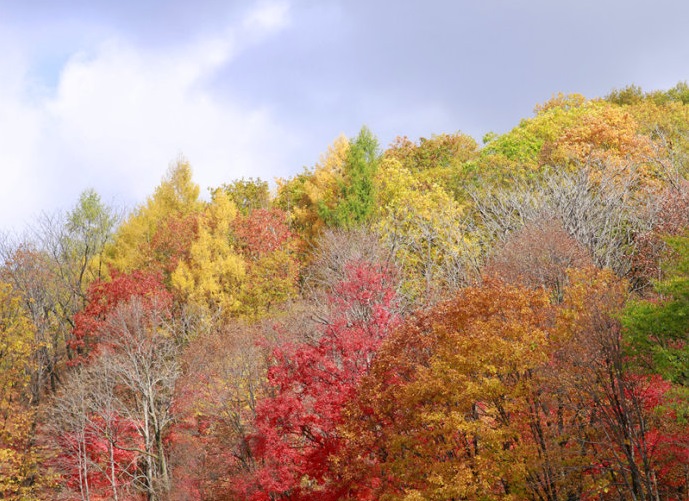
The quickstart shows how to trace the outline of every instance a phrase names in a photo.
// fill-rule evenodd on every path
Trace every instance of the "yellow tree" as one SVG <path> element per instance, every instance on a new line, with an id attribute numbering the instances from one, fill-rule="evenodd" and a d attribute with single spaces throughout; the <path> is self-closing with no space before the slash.
<path id="1" fill-rule="evenodd" d="M 271 209 L 258 209 L 236 218 L 233 227 L 235 237 L 246 263 L 246 278 L 244 282 L 240 299 L 242 303 L 241 312 L 244 316 L 256 318 L 267 313 L 275 306 L 297 296 L 297 282 L 299 274 L 298 262 L 294 253 L 295 247 L 295 240 L 288 227 L 287 214 L 278 208 Z"/>
<path id="2" fill-rule="evenodd" d="M 175 268 L 178 261 L 184 258 L 195 232 L 196 220 L 204 205 L 199 199 L 199 186 L 192 181 L 192 171 L 189 163 L 183 159 L 170 166 L 164 179 L 144 205 L 138 207 L 120 227 L 116 234 L 114 243 L 109 250 L 109 263 L 122 272 L 130 272 L 134 270 L 157 270 L 169 275 Z"/>
<path id="3" fill-rule="evenodd" d="M 499 183 L 505 183 L 512 177 L 529 178 L 542 167 L 541 154 L 545 146 L 560 137 L 564 129 L 576 123 L 579 117 L 586 113 L 595 105 L 579 94 L 565 95 L 559 94 L 544 104 L 536 107 L 536 116 L 522 120 L 517 127 L 503 135 L 489 134 L 484 137 L 485 144 L 478 161 L 481 177 Z"/>
<path id="4" fill-rule="evenodd" d="M 314 245 L 317 238 L 325 226 L 322 214 L 324 210 L 334 210 L 337 200 L 339 184 L 343 181 L 344 170 L 350 146 L 349 141 L 344 135 L 340 135 L 321 157 L 319 161 L 312 170 L 308 170 L 292 179 L 278 181 L 278 192 L 275 205 L 286 211 L 290 216 L 290 229 L 303 240 L 302 250 L 304 255 Z"/>
<path id="5" fill-rule="evenodd" d="M 23 308 L 20 300 L 8 283 L 0 283 L 0 497 L 15 499 L 29 499 L 44 485 L 48 483 L 49 475 L 36 476 L 41 457 L 35 445 L 36 408 L 31 400 L 30 369 L 34 338 L 34 329 Z"/>
<path id="6" fill-rule="evenodd" d="M 542 152 L 542 162 L 554 165 L 574 166 L 589 165 L 606 172 L 610 177 L 623 177 L 634 176 L 638 183 L 645 185 L 657 183 L 656 173 L 648 161 L 652 151 L 650 138 L 642 134 L 638 123 L 631 114 L 620 108 L 608 105 L 596 104 L 589 112 L 582 115 L 576 123 L 566 128 L 559 137 L 546 146 Z"/>
<path id="7" fill-rule="evenodd" d="M 651 139 L 651 151 L 648 161 L 658 178 L 675 189 L 680 189 L 682 179 L 686 179 L 689 174 L 689 105 L 680 100 L 654 100 L 653 95 L 629 105 L 623 105 L 622 109 L 632 115 L 639 124 L 641 132 Z"/>
<path id="8" fill-rule="evenodd" d="M 628 110 L 602 100 L 588 100 L 579 95 L 564 96 L 560 94 L 544 104 L 536 107 L 536 116 L 522 120 L 518 126 L 504 135 L 488 137 L 480 158 L 481 176 L 503 183 L 515 176 L 519 178 L 534 178 L 548 166 L 575 172 L 582 166 L 592 166 L 606 173 L 609 177 L 634 175 L 640 184 L 654 183 L 655 171 L 649 160 L 652 150 L 651 140 L 635 117 Z"/>
<path id="9" fill-rule="evenodd" d="M 406 137 L 398 137 L 384 153 L 384 158 L 397 160 L 419 180 L 437 184 L 458 200 L 466 199 L 467 184 L 473 179 L 473 166 L 479 155 L 478 145 L 472 137 L 461 133 L 433 135 L 429 138 L 420 138 L 417 144 Z"/>
<path id="10" fill-rule="evenodd" d="M 213 198 L 199 222 L 198 236 L 191 245 L 188 259 L 180 262 L 171 277 L 172 286 L 191 304 L 202 307 L 212 313 L 218 312 L 226 317 L 237 312 L 240 306 L 239 298 L 246 273 L 244 260 L 235 249 L 232 231 L 232 225 L 237 215 L 237 208 L 229 199 L 225 190 L 216 190 L 213 194 Z"/>

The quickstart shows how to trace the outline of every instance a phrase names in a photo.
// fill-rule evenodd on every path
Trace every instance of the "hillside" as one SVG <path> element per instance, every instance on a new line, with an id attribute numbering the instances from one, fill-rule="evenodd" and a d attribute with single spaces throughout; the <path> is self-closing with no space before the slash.
<path id="1" fill-rule="evenodd" d="M 592 100 L 579 95 L 555 95 L 504 135 L 489 134 L 479 142 L 457 131 L 413 140 L 402 136 L 384 149 L 366 126 L 355 138 L 337 137 L 315 165 L 272 186 L 262 179 L 229 179 L 204 200 L 188 160 L 177 159 L 149 198 L 127 214 L 107 205 L 95 191 L 86 189 L 70 211 L 41 217 L 23 235 L 7 235 L 0 243 L 0 497 L 8 499 L 289 500 L 681 500 L 689 495 L 689 87 L 684 82 L 667 91 L 647 92 L 632 86 Z"/>

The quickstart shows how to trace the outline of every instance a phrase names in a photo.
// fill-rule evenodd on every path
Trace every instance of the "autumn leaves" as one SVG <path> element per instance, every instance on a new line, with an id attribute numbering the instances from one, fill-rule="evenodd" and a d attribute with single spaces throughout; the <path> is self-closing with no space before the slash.
<path id="1" fill-rule="evenodd" d="M 368 128 L 352 139 L 338 138 L 314 167 L 278 184 L 275 193 L 261 180 L 238 180 L 217 188 L 203 201 L 187 161 L 176 162 L 148 200 L 121 219 L 88 190 L 70 213 L 44 218 L 27 237 L 2 240 L 0 278 L 0 493 L 11 499 L 47 499 L 414 500 L 505 499 L 682 499 L 688 488 L 687 380 L 688 214 L 687 164 L 689 123 L 682 86 L 665 93 L 618 92 L 605 101 L 558 95 L 507 134 L 488 136 L 483 147 L 459 132 L 413 141 L 400 137 L 383 153 Z"/>

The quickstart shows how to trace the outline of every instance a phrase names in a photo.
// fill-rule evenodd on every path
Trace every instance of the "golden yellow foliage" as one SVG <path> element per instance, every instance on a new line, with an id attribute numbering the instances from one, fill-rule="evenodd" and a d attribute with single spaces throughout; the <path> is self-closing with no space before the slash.
<path id="1" fill-rule="evenodd" d="M 171 277 L 172 286 L 190 303 L 207 307 L 212 311 L 219 310 L 225 317 L 237 311 L 240 305 L 238 299 L 245 274 L 245 265 L 241 256 L 236 252 L 232 242 L 231 225 L 237 215 L 237 210 L 224 190 L 218 190 L 213 194 L 213 199 L 199 223 L 198 237 L 191 245 L 189 261 L 181 261 Z"/>
<path id="2" fill-rule="evenodd" d="M 114 244 L 108 249 L 108 263 L 123 272 L 130 272 L 134 270 L 165 269 L 167 264 L 163 262 L 165 253 L 156 248 L 154 240 L 159 231 L 165 231 L 164 222 L 173 218 L 182 219 L 200 212 L 203 208 L 203 204 L 199 197 L 199 186 L 192 181 L 192 170 L 188 161 L 181 159 L 170 167 L 164 179 L 144 205 L 138 207 L 120 227 L 116 234 Z"/>

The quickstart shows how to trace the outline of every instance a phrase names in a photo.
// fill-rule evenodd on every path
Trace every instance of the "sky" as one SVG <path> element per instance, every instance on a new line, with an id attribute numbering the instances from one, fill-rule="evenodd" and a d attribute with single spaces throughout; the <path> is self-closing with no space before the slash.
<path id="1" fill-rule="evenodd" d="M 82 191 L 94 188 L 108 205 L 129 209 L 146 200 L 178 157 L 188 158 L 202 192 L 243 177 L 286 178 L 314 165 L 340 133 L 353 138 L 364 124 L 376 134 L 383 148 L 405 134 L 411 139 L 461 131 L 479 140 L 488 132 L 504 133 L 533 114 L 533 107 L 560 92 L 599 97 L 634 83 L 646 90 L 668 89 L 689 78 L 689 3 L 678 0 L 386 0 L 165 0 L 0 0 L 0 232 L 18 232 L 33 224 L 41 214 L 72 209 Z"/>

